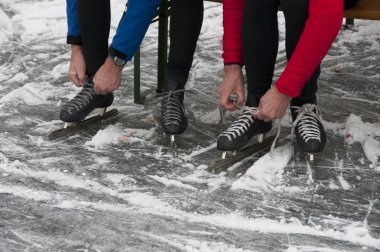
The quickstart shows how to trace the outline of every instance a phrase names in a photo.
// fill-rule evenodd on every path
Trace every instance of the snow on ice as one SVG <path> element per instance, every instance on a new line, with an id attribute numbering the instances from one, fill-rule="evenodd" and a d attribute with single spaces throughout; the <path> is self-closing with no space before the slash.
<path id="1" fill-rule="evenodd" d="M 378 22 L 355 20 L 355 31 L 342 29 L 327 57 L 323 62 L 318 101 L 321 107 L 328 136 L 328 143 L 325 151 L 316 157 L 315 181 L 310 183 L 303 154 L 290 141 L 291 118 L 289 112 L 281 122 L 283 129 L 279 146 L 272 152 L 253 155 L 220 174 L 210 174 L 206 168 L 220 157 L 215 144 L 218 135 L 235 119 L 238 113 L 225 113 L 225 122 L 218 111 L 217 88 L 223 75 L 222 50 L 222 9 L 220 4 L 205 2 L 205 18 L 188 83 L 185 104 L 189 117 L 189 127 L 185 134 L 178 137 L 177 149 L 173 150 L 158 124 L 160 101 L 149 96 L 145 105 L 133 104 L 133 62 L 124 67 L 122 87 L 115 93 L 114 105 L 120 112 L 115 122 L 107 123 L 86 129 L 66 138 L 50 141 L 46 137 L 48 133 L 63 126 L 58 117 L 60 107 L 79 91 L 66 77 L 70 57 L 68 47 L 65 43 L 66 33 L 65 1 L 55 0 L 1 0 L 0 6 L 0 251 L 248 251 L 380 251 L 380 105 L 379 101 L 380 65 L 380 27 Z M 154 89 L 156 85 L 157 24 L 152 24 L 141 47 L 142 90 Z M 125 1 L 112 0 L 112 37 L 125 7 Z M 284 18 L 280 12 L 280 54 L 284 55 Z M 276 66 L 275 79 L 280 75 L 284 65 Z"/>

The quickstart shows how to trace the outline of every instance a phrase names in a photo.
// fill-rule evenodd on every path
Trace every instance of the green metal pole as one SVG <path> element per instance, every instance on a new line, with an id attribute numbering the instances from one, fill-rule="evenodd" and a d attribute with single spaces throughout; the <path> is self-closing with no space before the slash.
<path id="1" fill-rule="evenodd" d="M 169 9 L 168 11 L 169 4 L 168 0 L 164 0 L 160 7 L 159 11 L 160 15 L 159 14 L 158 35 L 158 59 L 157 86 L 157 92 L 162 92 L 164 88 L 164 84 L 166 76 L 167 51 L 168 47 L 168 23 Z"/>
<path id="2" fill-rule="evenodd" d="M 134 56 L 134 103 L 137 104 L 142 104 L 141 97 L 140 85 L 141 81 L 141 77 L 140 60 L 140 49 L 139 47 Z"/>

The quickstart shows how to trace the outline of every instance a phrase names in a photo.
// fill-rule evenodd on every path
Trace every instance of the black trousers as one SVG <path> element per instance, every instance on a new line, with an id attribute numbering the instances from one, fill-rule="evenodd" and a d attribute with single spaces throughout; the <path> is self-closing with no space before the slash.
<path id="1" fill-rule="evenodd" d="M 167 79 L 165 89 L 182 89 L 186 84 L 191 66 L 193 61 L 193 57 L 203 21 L 203 0 L 172 0 L 171 6 L 170 29 L 170 47 L 167 68 Z"/>
<path id="2" fill-rule="evenodd" d="M 290 59 L 297 45 L 304 28 L 305 23 L 308 17 L 308 10 L 309 0 L 247 0 L 244 13 L 243 24 L 243 46 L 245 63 L 247 78 L 248 94 L 253 97 L 258 101 L 271 86 L 273 77 L 275 63 L 278 50 L 278 44 L 279 40 L 277 15 L 278 5 L 281 5 L 284 13 L 285 21 L 286 35 L 285 33 L 286 55 L 287 59 Z M 300 95 L 293 101 L 296 103 L 314 99 L 318 88 L 317 81 L 321 71 L 319 65 L 305 85 Z M 345 7 L 350 7 L 359 0 L 345 0 Z"/>
<path id="3" fill-rule="evenodd" d="M 110 16 L 111 18 L 110 4 L 110 0 L 78 0 L 78 19 L 86 65 L 86 71 L 87 75 L 94 75 L 104 62 L 108 54 L 108 42 L 110 27 Z"/>
<path id="4" fill-rule="evenodd" d="M 175 82 L 179 84 L 179 88 L 183 88 L 187 80 L 192 63 L 197 41 L 199 36 L 203 20 L 203 0 L 172 0 L 171 7 L 170 34 L 170 49 L 167 67 L 167 79 Z M 78 7 L 79 25 L 87 69 L 87 74 L 94 75 L 104 62 L 108 54 L 108 41 L 110 26 L 110 0 L 78 0 Z"/>

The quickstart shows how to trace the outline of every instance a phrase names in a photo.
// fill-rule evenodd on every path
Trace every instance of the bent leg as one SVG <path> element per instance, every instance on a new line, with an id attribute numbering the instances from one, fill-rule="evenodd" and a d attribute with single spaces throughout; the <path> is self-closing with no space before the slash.
<path id="1" fill-rule="evenodd" d="M 191 66 L 193 61 L 193 57 L 203 21 L 203 0 L 173 0 L 171 6 L 170 31 L 170 48 L 167 69 L 167 80 L 165 88 L 171 90 L 184 88 L 187 81 Z"/>
<path id="2" fill-rule="evenodd" d="M 286 25 L 286 50 L 287 58 L 289 61 L 292 55 L 295 50 L 299 40 L 303 32 L 308 15 L 309 0 L 281 0 L 281 6 L 284 12 L 285 19 Z M 318 66 L 314 73 L 306 83 L 301 92 L 300 97 L 295 98 L 293 102 L 297 103 L 297 101 L 304 103 L 303 101 L 309 101 L 314 99 L 318 88 L 318 83 L 317 83 L 320 73 L 320 66 Z"/>
<path id="3" fill-rule="evenodd" d="M 78 17 L 79 25 L 87 69 L 87 75 L 94 75 L 104 62 L 108 54 L 108 41 L 110 26 L 110 0 L 78 0 Z"/>
<path id="4" fill-rule="evenodd" d="M 246 2 L 243 20 L 243 32 L 242 37 L 243 43 L 244 59 L 247 77 L 248 91 L 247 106 L 257 106 L 260 98 L 270 87 L 272 83 L 274 68 L 278 50 L 278 23 L 277 18 L 278 0 L 250 0 Z M 251 101 L 253 97 L 256 101 L 252 103 Z"/>

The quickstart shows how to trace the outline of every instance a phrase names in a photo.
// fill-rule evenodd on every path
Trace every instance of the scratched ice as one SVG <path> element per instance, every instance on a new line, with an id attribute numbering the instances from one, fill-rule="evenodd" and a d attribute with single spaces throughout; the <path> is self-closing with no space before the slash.
<path id="1" fill-rule="evenodd" d="M 380 26 L 378 22 L 356 21 L 355 31 L 342 30 L 323 64 L 323 72 L 320 79 L 319 101 L 328 133 L 328 144 L 326 150 L 316 157 L 315 181 L 310 183 L 303 154 L 296 147 L 293 153 L 289 138 L 289 115 L 283 122 L 281 139 L 275 152 L 262 157 L 255 155 L 222 174 L 216 175 L 207 173 L 206 168 L 221 156 L 214 146 L 218 134 L 230 124 L 237 114 L 226 113 L 226 122 L 220 122 L 217 97 L 217 86 L 222 78 L 222 9 L 220 4 L 205 3 L 205 18 L 187 88 L 196 91 L 186 93 L 186 106 L 189 116 L 190 127 L 178 140 L 178 155 L 174 158 L 167 138 L 158 124 L 160 101 L 150 96 L 144 106 L 133 104 L 133 63 L 128 64 L 124 72 L 122 87 L 116 93 L 115 107 L 119 109 L 120 115 L 110 123 L 86 128 L 74 135 L 51 142 L 46 137 L 49 132 L 62 126 L 58 118 L 60 106 L 79 91 L 66 79 L 69 57 L 69 49 L 65 42 L 66 25 L 64 0 L 1 0 L 0 6 L 0 251 L 380 251 L 380 245 L 380 117 Z M 150 27 L 142 46 L 142 87 L 146 90 L 155 86 L 155 66 L 157 51 L 157 24 Z M 112 35 L 122 12 L 124 1 L 112 0 Z M 284 27 L 280 31 L 280 57 L 284 46 Z M 276 78 L 285 66 L 280 65 L 276 69 Z M 285 22 L 280 15 L 280 25 Z"/>

